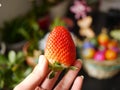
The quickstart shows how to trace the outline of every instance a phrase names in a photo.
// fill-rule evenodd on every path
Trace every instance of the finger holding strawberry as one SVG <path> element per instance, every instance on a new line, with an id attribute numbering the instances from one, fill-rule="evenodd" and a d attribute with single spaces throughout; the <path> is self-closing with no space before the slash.
<path id="1" fill-rule="evenodd" d="M 78 60 L 76 60 L 73 65 L 79 69 L 73 70 L 69 70 L 57 85 L 55 85 L 57 80 L 58 80 L 58 78 L 60 74 L 60 72 L 57 72 L 54 78 L 50 79 L 48 77 L 49 70 L 48 68 L 48 64 L 49 64 L 47 59 L 46 59 L 44 55 L 40 55 L 38 64 L 35 67 L 31 73 L 20 83 L 12 90 L 70 90 L 71 87 L 71 90 L 81 90 L 84 77 L 81 75 L 82 76 L 77 76 L 77 74 L 81 68 L 81 64 L 83 64 Z"/>
<path id="2" fill-rule="evenodd" d="M 71 35 L 67 29 L 65 27 L 61 26 L 56 26 L 51 33 L 50 33 L 47 41 L 44 55 L 42 55 L 39 57 L 39 61 L 37 65 L 35 67 L 33 71 L 30 75 L 14 88 L 14 90 L 52 90 L 53 87 L 54 89 L 55 90 L 69 90 L 71 87 L 71 90 L 81 90 L 84 77 L 82 76 L 77 76 L 78 73 L 82 66 L 82 62 L 81 64 L 80 60 L 76 60 L 76 48 L 71 36 Z M 58 79 L 58 78 L 61 73 L 61 71 L 64 69 L 75 69 L 73 70 L 68 70 L 68 71 L 63 77 L 59 83 L 54 87 L 55 84 Z M 50 69 L 52 73 L 48 74 L 49 73 L 49 69 Z"/>

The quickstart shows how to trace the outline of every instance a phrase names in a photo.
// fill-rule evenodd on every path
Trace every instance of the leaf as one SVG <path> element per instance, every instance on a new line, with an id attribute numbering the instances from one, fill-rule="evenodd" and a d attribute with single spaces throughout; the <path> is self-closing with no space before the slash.
<path id="1" fill-rule="evenodd" d="M 27 40 L 31 39 L 30 38 L 29 34 L 25 28 L 20 28 L 18 32 L 20 34 Z"/>
<path id="2" fill-rule="evenodd" d="M 69 69 L 74 70 L 78 69 L 78 68 L 74 66 L 70 66 Z"/>
<path id="3" fill-rule="evenodd" d="M 57 19 L 56 17 L 50 26 L 50 30 L 54 30 L 52 29 L 56 26 L 65 26 L 65 22 L 62 20 L 60 19 L 62 18 L 57 17 Z"/>
<path id="4" fill-rule="evenodd" d="M 4 86 L 4 80 L 2 78 L 0 81 L 0 88 L 3 88 Z"/>
<path id="5" fill-rule="evenodd" d="M 55 76 L 55 72 L 53 71 L 51 71 L 49 75 L 49 79 L 51 79 Z"/>
<path id="6" fill-rule="evenodd" d="M 19 60 L 23 60 L 24 59 L 24 55 L 22 51 L 19 51 L 16 55 L 16 59 Z"/>
<path id="7" fill-rule="evenodd" d="M 15 50 L 14 52 L 13 50 L 8 53 L 8 58 L 11 64 L 13 64 L 14 63 L 16 59 L 16 55 Z"/>
<path id="8" fill-rule="evenodd" d="M 6 63 L 7 59 L 6 59 L 5 55 L 1 55 L 0 53 L 0 64 Z"/>
<path id="9" fill-rule="evenodd" d="M 37 21 L 31 21 L 31 27 L 34 31 L 38 31 L 39 29 L 39 27 L 37 23 L 35 22 Z"/>

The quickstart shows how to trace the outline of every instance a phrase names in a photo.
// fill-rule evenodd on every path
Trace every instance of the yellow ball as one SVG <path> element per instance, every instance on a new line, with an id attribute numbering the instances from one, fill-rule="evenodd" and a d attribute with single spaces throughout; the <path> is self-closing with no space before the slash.
<path id="1" fill-rule="evenodd" d="M 83 57 L 83 58 L 88 59 L 92 59 L 93 58 L 95 53 L 95 49 L 93 48 L 87 48 L 85 49 L 84 49 L 82 53 Z"/>

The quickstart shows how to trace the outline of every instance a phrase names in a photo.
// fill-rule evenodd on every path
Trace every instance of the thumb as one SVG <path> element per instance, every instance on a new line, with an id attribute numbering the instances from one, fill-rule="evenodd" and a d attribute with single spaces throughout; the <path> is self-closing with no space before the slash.
<path id="1" fill-rule="evenodd" d="M 46 56 L 42 55 L 39 57 L 39 62 L 34 69 L 32 73 L 23 80 L 20 84 L 16 86 L 14 90 L 34 90 L 43 80 L 46 76 L 48 71 L 48 62 L 45 57 Z"/>

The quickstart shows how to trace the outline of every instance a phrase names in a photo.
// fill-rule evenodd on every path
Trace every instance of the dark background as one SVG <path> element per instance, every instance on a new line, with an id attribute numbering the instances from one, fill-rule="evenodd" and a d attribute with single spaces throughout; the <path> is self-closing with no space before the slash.
<path id="1" fill-rule="evenodd" d="M 109 79 L 105 79 L 101 80 L 96 79 L 89 76 L 88 75 L 84 70 L 83 67 L 79 73 L 79 75 L 83 75 L 84 77 L 83 85 L 82 90 L 120 90 L 120 73 L 119 73 L 115 76 Z"/>
<path id="2" fill-rule="evenodd" d="M 120 10 L 114 9 L 110 9 L 108 13 L 99 12 L 99 11 L 89 14 L 93 17 L 93 22 L 91 27 L 92 27 L 96 35 L 98 35 L 101 31 L 102 28 L 105 27 L 108 29 L 108 35 L 110 31 L 116 29 L 120 29 Z M 120 90 L 120 73 L 119 73 L 115 76 L 109 79 L 100 80 L 93 78 L 89 76 L 88 75 L 83 68 L 82 69 L 79 73 L 78 75 L 82 75 L 84 76 L 84 80 L 82 90 Z M 74 32 L 80 39 L 84 39 L 84 37 L 81 37 L 78 32 L 79 28 L 76 23 L 77 20 L 74 19 L 74 15 L 72 14 L 68 14 L 69 17 L 73 19 L 74 23 L 75 23 Z"/>

